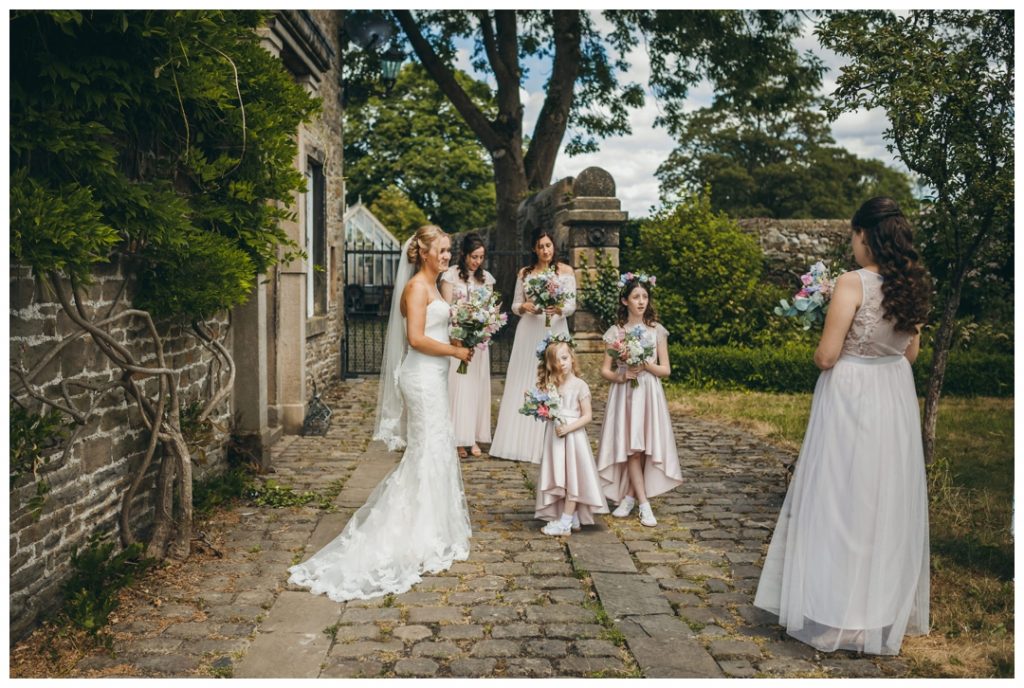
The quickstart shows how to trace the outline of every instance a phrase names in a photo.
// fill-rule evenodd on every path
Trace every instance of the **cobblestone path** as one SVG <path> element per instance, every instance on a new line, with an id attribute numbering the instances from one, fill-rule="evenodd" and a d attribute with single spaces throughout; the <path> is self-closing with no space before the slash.
<path id="1" fill-rule="evenodd" d="M 370 444 L 376 379 L 339 382 L 326 396 L 335 411 L 327 438 L 285 438 L 274 451 L 275 480 L 299 490 L 323 491 L 341 485 L 333 513 L 310 507 L 283 509 L 241 507 L 211 523 L 205 536 L 224 554 L 149 585 L 144 594 L 162 604 L 137 604 L 128 621 L 115 623 L 115 654 L 94 653 L 77 663 L 78 675 L 289 677 L 527 677 L 584 676 L 706 677 L 801 676 L 898 676 L 907 672 L 900 659 L 870 658 L 843 652 L 824 655 L 785 636 L 770 616 L 751 606 L 763 554 L 785 491 L 781 451 L 743 432 L 687 417 L 673 418 L 685 482 L 676 491 L 651 500 L 660 525 L 647 529 L 634 519 L 601 518 L 599 524 L 565 539 L 543 536 L 532 515 L 536 466 L 485 458 L 462 462 L 473 527 L 471 558 L 397 596 L 338 604 L 287 585 L 287 569 L 332 539 L 399 457 Z M 603 409 L 599 390 L 590 435 L 596 446 Z"/>

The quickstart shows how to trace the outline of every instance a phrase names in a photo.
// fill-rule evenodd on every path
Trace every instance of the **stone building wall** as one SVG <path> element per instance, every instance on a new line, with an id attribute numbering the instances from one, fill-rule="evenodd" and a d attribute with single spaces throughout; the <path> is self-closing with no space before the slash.
<path id="1" fill-rule="evenodd" d="M 779 219 L 765 218 L 738 219 L 740 227 L 757 238 L 764 254 L 766 277 L 770 280 L 790 285 L 793 276 L 806 272 L 809 266 L 818 260 L 825 259 L 834 254 L 836 247 L 849 240 L 850 225 L 848 220 Z"/>
<path id="2" fill-rule="evenodd" d="M 315 149 L 322 158 L 326 180 L 326 213 L 328 270 L 327 274 L 328 308 L 324 315 L 306 321 L 306 380 L 305 391 L 307 398 L 312 395 L 314 380 L 321 393 L 326 385 L 340 377 L 340 345 L 344 323 L 341 270 L 344 258 L 344 231 L 343 220 L 345 195 L 342 153 L 343 145 L 340 61 L 342 47 L 338 41 L 342 13 L 334 10 L 308 10 L 310 14 L 334 51 L 335 59 L 320 81 L 318 91 L 322 104 L 321 113 L 316 120 L 304 126 L 300 139 L 305 150 Z"/>
<path id="3" fill-rule="evenodd" d="M 56 452 L 41 479 L 51 486 L 40 514 L 34 515 L 27 504 L 36 492 L 31 476 L 22 477 L 10 490 L 10 634 L 12 642 L 27 633 L 42 616 L 54 610 L 60 601 L 59 588 L 70 572 L 70 555 L 95 533 L 117 538 L 120 501 L 134 468 L 142 458 L 147 438 L 137 409 L 127 404 L 123 392 L 111 391 L 96 400 L 93 414 L 74 442 L 65 462 L 60 463 L 61 454 Z M 62 338 L 79 330 L 63 312 L 55 297 L 47 294 L 28 268 L 12 266 L 10 276 L 10 366 L 27 372 Z M 86 335 L 69 344 L 31 380 L 48 398 L 61 399 L 60 381 L 108 382 L 121 373 Z M 157 324 L 164 338 L 166 362 L 181 372 L 181 403 L 209 398 L 212 356 L 189 331 L 175 325 Z M 85 308 L 90 315 L 106 314 L 125 283 L 118 268 L 110 267 L 96 271 Z M 119 322 L 108 330 L 144 364 L 155 364 L 155 353 L 138 318 Z M 137 496 L 133 507 L 135 532 L 143 535 L 153 519 L 152 492 L 157 464 L 156 460 Z M 224 467 L 223 447 L 224 437 L 215 437 L 203 463 L 195 462 L 195 480 Z M 71 399 L 79 409 L 86 409 L 94 393 L 70 386 Z M 214 331 L 231 347 L 227 318 L 212 321 Z M 231 421 L 226 403 L 213 420 L 224 427 Z M 155 399 L 156 380 L 151 378 L 143 387 Z M 11 388 L 19 386 L 12 374 Z M 39 406 L 28 400 L 31 409 Z"/>

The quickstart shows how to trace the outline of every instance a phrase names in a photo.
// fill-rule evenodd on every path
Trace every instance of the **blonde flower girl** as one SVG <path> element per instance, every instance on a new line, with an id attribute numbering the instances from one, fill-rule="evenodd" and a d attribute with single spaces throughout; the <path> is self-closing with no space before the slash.
<path id="1" fill-rule="evenodd" d="M 538 349 L 537 387 L 542 390 L 550 385 L 556 387 L 561 400 L 558 421 L 545 422 L 543 450 L 537 487 L 535 517 L 549 522 L 541 531 L 548 535 L 570 535 L 572 530 L 594 523 L 594 514 L 609 512 L 602 491 L 585 427 L 592 419 L 590 387 L 578 376 L 579 370 L 574 351 L 575 344 L 567 334 L 551 334 Z"/>

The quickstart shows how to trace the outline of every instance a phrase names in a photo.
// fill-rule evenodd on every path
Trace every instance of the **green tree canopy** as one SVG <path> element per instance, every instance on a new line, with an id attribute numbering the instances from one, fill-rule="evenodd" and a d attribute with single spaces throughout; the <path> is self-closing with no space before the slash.
<path id="1" fill-rule="evenodd" d="M 907 176 L 887 167 L 880 161 L 862 159 L 835 144 L 823 109 L 829 101 L 816 94 L 821 87 L 822 63 L 811 54 L 801 56 L 792 48 L 781 51 L 774 65 L 775 75 L 750 89 L 718 92 L 710 106 L 700 109 L 669 127 L 680 143 L 657 169 L 662 200 L 668 204 L 710 186 L 713 208 L 737 217 L 814 218 L 849 218 L 865 198 L 881 194 L 893 196 L 911 211 L 916 205 Z"/>
<path id="2" fill-rule="evenodd" d="M 629 133 L 629 111 L 645 103 L 644 86 L 628 78 L 630 52 L 638 48 L 651 64 L 650 86 L 663 110 L 658 124 L 672 125 L 686 117 L 686 98 L 690 87 L 707 77 L 718 90 L 743 92 L 771 76 L 775 59 L 801 31 L 797 13 L 766 11 L 609 10 L 600 13 L 583 10 L 395 10 L 389 15 L 400 27 L 417 58 L 491 158 L 495 183 L 495 248 L 513 253 L 524 248 L 516 227 L 518 206 L 526 196 L 549 185 L 563 141 L 569 154 L 596 150 L 600 138 Z M 457 40 L 473 40 L 472 65 L 493 80 L 493 112 L 481 107 L 456 78 Z M 530 58 L 545 62 L 544 98 L 532 133 L 524 132 L 522 91 L 529 69 L 523 64 Z M 497 270 L 500 291 L 510 291 L 515 258 Z M 358 73 L 361 60 L 350 62 Z"/>
<path id="3" fill-rule="evenodd" d="M 396 186 L 392 185 L 384 189 L 368 207 L 375 217 L 379 220 L 402 242 L 414 233 L 417 228 L 430 222 L 422 210 L 406 196 L 404 192 Z"/>
<path id="4" fill-rule="evenodd" d="M 351 104 L 345 112 L 345 160 L 349 203 L 362 196 L 364 203 L 396 209 L 401 200 L 396 191 L 430 220 L 452 233 L 480 228 L 493 223 L 495 215 L 494 173 L 489 157 L 450 103 L 419 64 L 405 64 L 390 95 L 386 97 L 370 96 L 365 101 Z M 493 112 L 490 88 L 460 71 L 455 75 L 459 84 L 483 111 Z M 401 212 L 404 217 L 400 232 L 409 231 L 407 208 Z"/>
<path id="5" fill-rule="evenodd" d="M 11 257 L 45 272 L 51 269 L 85 282 L 94 264 L 108 261 L 115 249 L 129 257 L 139 282 L 135 303 L 158 315 L 197 319 L 244 301 L 257 275 L 278 259 L 279 246 L 292 246 L 279 223 L 288 215 L 293 192 L 305 189 L 302 177 L 293 167 L 296 127 L 313 113 L 317 105 L 262 46 L 255 31 L 265 16 L 251 11 L 14 11 L 11 18 L 11 51 L 19 57 L 11 65 Z"/>

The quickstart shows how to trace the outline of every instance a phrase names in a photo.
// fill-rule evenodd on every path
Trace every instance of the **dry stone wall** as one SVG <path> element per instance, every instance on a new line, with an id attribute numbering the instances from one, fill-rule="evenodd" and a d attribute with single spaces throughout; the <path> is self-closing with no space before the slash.
<path id="1" fill-rule="evenodd" d="M 809 219 L 783 220 L 767 218 L 738 219 L 740 227 L 757 238 L 764 254 L 767 279 L 784 284 L 791 284 L 792 276 L 804 273 L 811 264 L 834 253 L 836 247 L 848 241 L 850 228 L 849 220 L 819 220 Z"/>

